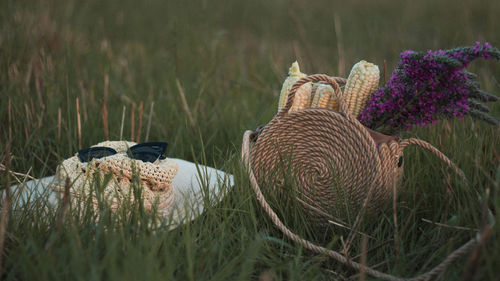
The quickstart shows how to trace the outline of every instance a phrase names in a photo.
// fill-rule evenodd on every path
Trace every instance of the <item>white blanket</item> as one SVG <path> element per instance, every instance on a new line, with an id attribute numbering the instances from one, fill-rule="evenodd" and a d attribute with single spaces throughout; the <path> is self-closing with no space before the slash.
<path id="1" fill-rule="evenodd" d="M 234 184 L 233 176 L 222 171 L 203 165 L 199 165 L 180 159 L 173 158 L 172 160 L 178 164 L 178 172 L 174 179 L 172 184 L 175 194 L 175 202 L 172 211 L 165 218 L 171 221 L 171 228 L 174 228 L 181 224 L 192 220 L 199 216 L 204 210 L 204 204 L 215 204 L 221 201 L 225 194 Z M 53 176 L 36 180 L 32 180 L 12 187 L 12 192 L 20 192 L 13 207 L 21 207 L 28 202 L 28 198 L 45 198 L 51 205 L 56 206 L 60 200 L 61 194 L 53 190 L 49 185 L 56 184 Z"/>

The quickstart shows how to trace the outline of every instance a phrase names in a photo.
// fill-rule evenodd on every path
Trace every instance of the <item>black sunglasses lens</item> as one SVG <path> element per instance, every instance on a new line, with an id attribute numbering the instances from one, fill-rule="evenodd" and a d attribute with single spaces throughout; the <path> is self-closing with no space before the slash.
<path id="1" fill-rule="evenodd" d="M 135 152 L 133 153 L 133 157 L 130 158 L 132 158 L 146 162 L 151 162 L 151 163 L 155 162 L 158 158 L 163 159 L 166 157 L 161 158 L 161 156 L 154 152 L 148 152 L 144 151 L 142 152 Z"/>
<path id="2" fill-rule="evenodd" d="M 145 142 L 147 143 L 143 143 L 135 145 L 130 148 L 130 151 L 134 152 L 141 152 L 145 151 L 146 152 L 150 152 L 152 151 L 158 153 L 159 155 L 164 154 L 169 143 L 165 142 Z"/>
<path id="3" fill-rule="evenodd" d="M 131 147 L 128 153 L 129 157 L 149 162 L 153 162 L 157 159 L 163 159 L 167 158 L 163 154 L 165 153 L 168 143 L 164 142 L 146 142 L 148 143 L 143 143 L 135 145 Z"/>
<path id="4" fill-rule="evenodd" d="M 95 158 L 97 159 L 108 156 L 113 155 L 117 153 L 114 149 L 107 147 L 90 147 L 92 148 L 83 149 L 78 151 L 78 156 L 81 162 L 88 162 Z"/>

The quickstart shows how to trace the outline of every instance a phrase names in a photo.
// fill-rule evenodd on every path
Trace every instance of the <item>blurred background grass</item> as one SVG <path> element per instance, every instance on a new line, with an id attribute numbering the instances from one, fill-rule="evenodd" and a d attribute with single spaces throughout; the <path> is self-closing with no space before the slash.
<path id="1" fill-rule="evenodd" d="M 177 231 L 152 234 L 144 228 L 131 236 L 140 238 L 129 245 L 126 238 L 92 232 L 102 226 L 79 224 L 63 238 L 58 251 L 44 253 L 43 246 L 50 235 L 50 221 L 38 217 L 34 209 L 23 214 L 39 225 L 39 232 L 33 232 L 32 225 L 11 223 L 4 256 L 5 279 L 142 279 L 121 269 L 134 266 L 151 279 L 257 279 L 266 277 L 291 280 L 344 278 L 352 273 L 329 260 L 304 251 L 298 246 L 279 240 L 281 234 L 274 229 L 255 203 L 238 159 L 242 132 L 268 122 L 275 114 L 280 87 L 291 63 L 298 60 L 304 73 L 322 73 L 346 77 L 352 65 L 363 59 L 386 67 L 387 78 L 404 50 L 444 49 L 487 41 L 499 47 L 500 2 L 488 0 L 468 1 L 263 1 L 146 1 L 4 0 L 0 5 L 0 157 L 5 159 L 5 144 L 11 139 L 11 169 L 37 177 L 52 176 L 58 163 L 78 150 L 77 97 L 81 119 L 81 147 L 87 147 L 105 139 L 102 115 L 103 105 L 107 109 L 110 139 L 120 138 L 122 111 L 126 107 L 123 138 L 145 141 L 150 105 L 154 102 L 149 139 L 169 141 L 168 155 L 227 169 L 237 176 L 237 187 L 221 205 L 209 209 L 203 219 Z M 410 222 L 413 238 L 404 243 L 405 253 L 395 261 L 393 244 L 372 253 L 373 264 L 384 262 L 379 269 L 408 276 L 427 269 L 469 235 L 438 229 L 415 219 L 420 216 L 444 223 L 454 216 L 464 225 L 479 228 L 481 212 L 470 200 L 490 189 L 490 208 L 498 211 L 500 173 L 499 130 L 467 119 L 447 122 L 405 133 L 431 142 L 460 166 L 471 180 L 472 190 L 462 187 L 432 156 L 412 148 L 405 156 L 405 182 L 402 196 L 401 223 Z M 478 280 L 496 279 L 500 266 L 500 237 L 498 227 L 476 261 Z M 478 74 L 483 90 L 500 94 L 500 62 L 477 61 L 468 69 Z M 389 212 L 382 227 L 365 226 L 372 231 L 386 233 L 372 245 L 385 241 L 394 228 Z M 74 235 L 86 231 L 89 246 L 79 258 Z M 72 260 L 60 274 L 51 273 L 51 266 L 61 260 Z M 463 266 L 457 265 L 444 279 L 455 279 L 464 276 Z M 184 257 L 176 259 L 165 253 L 150 257 L 150 246 Z M 500 116 L 499 103 L 490 106 L 495 116 Z M 438 236 L 429 238 L 419 234 L 422 229 Z M 275 247 L 267 237 L 275 237 L 280 241 Z M 118 253 L 109 254 L 105 249 L 112 249 Z M 117 270 L 105 271 L 112 264 Z M 138 130 L 140 119 L 142 123 L 140 138 Z M 2 187 L 7 179 L 2 172 Z"/>

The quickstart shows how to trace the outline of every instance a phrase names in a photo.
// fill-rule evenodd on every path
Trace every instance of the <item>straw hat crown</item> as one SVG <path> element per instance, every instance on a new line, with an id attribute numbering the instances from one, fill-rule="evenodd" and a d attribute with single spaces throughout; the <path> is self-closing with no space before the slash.
<path id="1" fill-rule="evenodd" d="M 178 165 L 168 158 L 151 163 L 129 158 L 127 154 L 127 149 L 137 143 L 126 141 L 105 141 L 92 146 L 107 147 L 114 149 L 117 153 L 113 155 L 92 160 L 89 162 L 81 162 L 77 154 L 65 160 L 57 167 L 56 174 L 56 179 L 60 184 L 55 187 L 59 191 L 63 191 L 66 178 L 69 178 L 71 185 L 70 191 L 73 196 L 86 198 L 90 195 L 95 204 L 97 204 L 97 200 L 93 191 L 98 180 L 103 186 L 103 195 L 110 202 L 113 209 L 117 209 L 124 200 L 134 201 L 133 182 L 136 176 L 142 189 L 141 196 L 146 209 L 151 209 L 154 204 L 158 204 L 158 209 L 161 210 L 170 207 L 174 200 L 174 193 L 172 185 L 173 180 L 178 171 Z"/>

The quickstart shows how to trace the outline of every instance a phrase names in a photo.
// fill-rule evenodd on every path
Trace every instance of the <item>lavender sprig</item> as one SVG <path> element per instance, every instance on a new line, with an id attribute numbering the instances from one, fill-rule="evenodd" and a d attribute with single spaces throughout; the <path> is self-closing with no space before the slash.
<path id="1" fill-rule="evenodd" d="M 436 122 L 441 119 L 454 118 L 461 118 L 466 114 L 493 124 L 498 124 L 498 120 L 485 113 L 488 107 L 477 101 L 486 102 L 499 100 L 496 96 L 481 91 L 476 75 L 464 69 L 473 61 L 479 58 L 500 60 L 500 51 L 487 43 L 482 44 L 477 41 L 475 46 L 425 52 L 406 51 L 400 54 L 401 59 L 386 85 L 378 89 L 371 97 L 361 115 L 360 120 L 367 126 L 387 134 L 396 134 L 403 130 L 407 130 L 414 126 L 425 126 Z"/>

